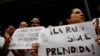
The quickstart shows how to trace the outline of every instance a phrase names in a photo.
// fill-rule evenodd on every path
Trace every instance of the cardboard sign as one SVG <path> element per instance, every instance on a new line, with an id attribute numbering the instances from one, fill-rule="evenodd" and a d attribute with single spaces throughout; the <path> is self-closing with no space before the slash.
<path id="1" fill-rule="evenodd" d="M 38 55 L 41 56 L 98 56 L 100 55 L 99 50 L 100 50 L 100 46 L 97 45 L 95 41 L 96 35 L 93 25 L 93 23 L 91 22 L 85 22 L 83 23 L 73 24 L 61 26 L 53 27 L 45 29 L 44 30 L 40 32 L 39 40 L 40 44 L 38 51 Z"/>
<path id="2" fill-rule="evenodd" d="M 40 32 L 43 28 L 44 30 L 44 27 L 32 27 L 28 28 L 20 28 L 16 30 L 12 36 L 12 40 L 10 44 L 9 49 L 30 49 L 32 47 L 32 43 L 35 43 L 33 42 L 38 40 L 38 38 L 39 34 L 38 36 L 39 30 Z"/>

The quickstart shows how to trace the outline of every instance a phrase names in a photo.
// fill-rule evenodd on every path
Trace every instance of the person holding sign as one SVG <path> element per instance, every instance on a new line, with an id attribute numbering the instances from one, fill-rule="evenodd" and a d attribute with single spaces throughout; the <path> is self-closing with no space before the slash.
<path id="1" fill-rule="evenodd" d="M 85 18 L 83 12 L 78 8 L 74 8 L 70 10 L 67 14 L 68 14 L 66 20 L 68 23 L 69 24 L 80 23 L 85 21 Z M 97 19 L 96 24 L 94 27 L 97 32 L 97 30 L 99 25 L 99 21 Z M 100 40 L 99 42 L 100 39 L 100 36 L 97 36 L 96 41 L 99 45 L 100 44 Z"/>
<path id="2" fill-rule="evenodd" d="M 9 50 L 9 45 L 11 40 L 11 36 L 15 30 L 16 29 L 12 26 L 10 26 L 6 29 L 5 30 L 4 36 L 5 38 L 5 42 L 3 47 L 2 47 L 0 56 L 10 56 L 8 55 L 13 56 L 20 56 L 20 53 L 15 50 Z"/>
<path id="3" fill-rule="evenodd" d="M 25 21 L 21 21 L 19 25 L 19 28 L 27 28 L 29 26 L 27 22 Z M 25 56 L 25 50 L 19 49 L 18 48 L 18 52 L 22 55 L 20 56 Z"/>
<path id="4" fill-rule="evenodd" d="M 97 44 L 100 45 L 100 36 L 99 38 L 100 32 L 100 28 L 99 19 L 97 17 L 95 20 L 95 25 L 93 21 L 94 27 L 96 31 L 96 33 L 98 36 L 96 39 Z"/>
<path id="5" fill-rule="evenodd" d="M 85 18 L 83 12 L 78 8 L 73 8 L 67 13 L 67 17 L 66 20 L 68 23 L 69 24 L 81 23 L 85 21 Z M 34 43 L 30 51 L 33 56 L 38 56 L 38 51 L 39 43 L 35 43 L 35 45 Z M 98 35 L 96 39 L 97 44 L 100 44 L 100 40 L 99 42 L 100 38 Z"/>
<path id="6" fill-rule="evenodd" d="M 98 27 L 96 28 L 96 32 L 99 36 L 100 34 L 100 21 L 99 23 L 100 19 L 100 5 L 98 5 L 96 9 L 96 17 L 92 19 L 94 20 L 92 20 L 95 27 L 96 27 L 96 26 L 98 23 Z"/>

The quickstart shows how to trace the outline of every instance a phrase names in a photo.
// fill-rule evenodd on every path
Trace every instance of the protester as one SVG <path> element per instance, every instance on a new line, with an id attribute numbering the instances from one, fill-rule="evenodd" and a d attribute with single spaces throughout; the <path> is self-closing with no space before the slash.
<path id="1" fill-rule="evenodd" d="M 25 21 L 21 21 L 19 25 L 19 28 L 25 28 L 29 27 L 28 23 Z M 27 51 L 26 53 L 27 50 L 19 49 L 18 49 L 18 51 L 21 55 L 22 56 L 26 56 Z"/>
<path id="2" fill-rule="evenodd" d="M 84 22 L 85 20 L 85 18 L 83 12 L 78 8 L 72 8 L 69 12 L 68 10 L 66 21 L 68 24 L 72 24 Z M 38 51 L 39 43 L 35 43 L 35 45 L 34 43 L 30 51 L 33 56 L 38 56 Z M 100 44 L 100 41 L 97 40 L 100 40 L 100 37 L 98 35 L 96 39 L 97 44 Z"/>
<path id="3" fill-rule="evenodd" d="M 16 29 L 12 26 L 10 26 L 6 29 L 5 30 L 4 34 L 5 42 L 1 50 L 0 56 L 21 56 L 19 52 L 18 51 L 14 49 L 10 50 L 9 48 L 10 40 L 11 42 L 11 37 L 15 30 Z"/>
<path id="4" fill-rule="evenodd" d="M 30 21 L 31 23 L 31 27 L 35 27 L 40 26 L 40 19 L 37 17 L 32 17 L 34 18 Z"/>
<path id="5" fill-rule="evenodd" d="M 4 30 L 4 25 L 0 24 L 0 54 L 1 52 L 5 42 L 4 33 L 3 34 Z"/>
<path id="6" fill-rule="evenodd" d="M 96 33 L 100 35 L 100 9 L 100 5 L 96 8 L 96 12 L 97 12 L 95 19 L 94 17 L 93 20 L 92 19 L 95 29 L 96 29 Z M 99 26 L 95 26 L 98 24 Z"/>
<path id="7" fill-rule="evenodd" d="M 19 28 L 24 28 L 28 27 L 28 23 L 26 21 L 22 21 L 21 23 L 20 21 Z"/>

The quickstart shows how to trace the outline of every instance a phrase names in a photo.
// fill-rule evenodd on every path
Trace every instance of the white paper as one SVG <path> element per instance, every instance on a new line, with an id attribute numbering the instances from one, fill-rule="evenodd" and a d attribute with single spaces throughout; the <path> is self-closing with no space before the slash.
<path id="1" fill-rule="evenodd" d="M 93 27 L 93 23 L 91 22 L 83 22 L 85 23 L 74 24 L 61 26 L 53 27 L 45 29 L 40 32 L 39 40 L 40 44 L 38 51 L 38 55 L 41 56 L 98 56 L 100 55 L 99 50 L 100 50 L 100 46 L 97 45 L 95 41 L 96 35 L 95 31 Z M 66 27 L 70 27 L 70 31 L 67 31 L 66 33 Z M 83 29 L 79 26 L 84 26 L 84 31 Z M 75 32 L 75 27 L 77 27 L 77 29 Z M 52 31 L 52 35 L 51 33 Z"/>
<path id="2" fill-rule="evenodd" d="M 39 34 L 38 36 L 39 30 L 40 32 L 43 28 L 44 30 L 44 27 L 32 27 L 28 28 L 20 28 L 16 30 L 12 36 L 12 40 L 10 44 L 9 49 L 30 49 L 32 47 L 32 43 L 35 43 L 33 42 L 38 40 L 38 38 Z"/>

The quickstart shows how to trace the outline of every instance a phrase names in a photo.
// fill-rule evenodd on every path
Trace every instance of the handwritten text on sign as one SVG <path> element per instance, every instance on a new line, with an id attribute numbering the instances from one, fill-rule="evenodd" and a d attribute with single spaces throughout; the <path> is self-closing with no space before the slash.
<path id="1" fill-rule="evenodd" d="M 93 24 L 94 23 L 90 22 L 86 22 L 84 23 L 73 24 L 67 25 L 59 26 L 48 28 L 47 27 L 47 31 L 51 32 L 49 33 L 47 33 L 43 32 L 48 35 L 63 34 L 67 34 L 75 32 L 84 31 L 86 31 L 90 33 L 90 34 L 94 34 L 95 33 L 93 29 L 94 29 Z M 91 25 L 92 23 L 92 26 L 89 25 Z M 94 33 L 91 33 L 92 32 Z"/>
<path id="2" fill-rule="evenodd" d="M 12 40 L 10 44 L 9 49 L 30 49 L 32 47 L 32 43 L 34 43 L 34 41 L 38 40 L 38 38 L 39 34 L 38 36 L 39 32 L 40 31 L 45 28 L 43 27 L 31 27 L 29 28 L 20 28 L 15 31 L 12 37 Z"/>
<path id="3" fill-rule="evenodd" d="M 100 53 L 98 53 L 100 49 L 100 47 L 96 44 L 95 39 L 96 36 L 95 31 L 93 27 L 93 26 L 92 22 L 84 22 L 86 23 L 82 23 L 71 25 L 67 25 L 56 27 L 49 28 L 44 30 L 41 32 L 41 36 L 40 36 L 41 38 L 39 39 L 40 43 L 39 52 L 39 56 L 99 56 L 100 54 Z M 66 30 L 66 27 L 70 27 L 69 30 Z M 84 26 L 84 28 L 82 27 L 83 28 L 78 27 L 81 26 L 79 25 Z M 74 25 L 76 27 L 76 31 L 74 27 Z"/>

